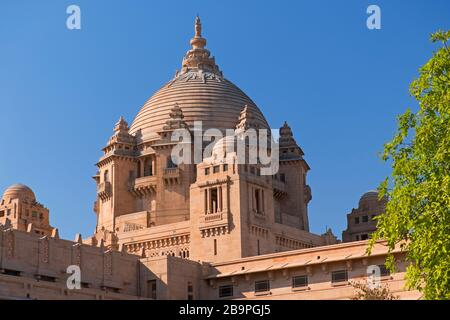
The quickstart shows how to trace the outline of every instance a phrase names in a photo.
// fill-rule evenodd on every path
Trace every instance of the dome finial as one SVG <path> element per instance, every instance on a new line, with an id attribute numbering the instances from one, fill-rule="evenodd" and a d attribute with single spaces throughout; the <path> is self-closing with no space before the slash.
<path id="1" fill-rule="evenodd" d="M 197 38 L 201 37 L 201 33 L 202 29 L 201 21 L 199 15 L 197 14 L 195 21 L 195 37 Z"/>
<path id="2" fill-rule="evenodd" d="M 201 21 L 199 16 L 197 14 L 195 21 L 195 34 L 193 38 L 192 38 L 190 42 L 194 50 L 195 49 L 204 49 L 204 48 L 206 45 L 206 39 L 203 38 L 201 32 L 202 34 L 202 26 Z"/>
<path id="3" fill-rule="evenodd" d="M 210 56 L 210 51 L 205 48 L 207 43 L 206 39 L 202 37 L 202 26 L 201 21 L 199 16 L 197 14 L 195 21 L 195 34 L 193 38 L 191 38 L 190 43 L 192 47 L 186 54 L 183 60 L 182 64 L 181 75 L 186 73 L 190 71 L 197 71 L 201 70 L 209 73 L 213 73 L 221 77 L 222 77 L 222 74 L 215 62 L 215 58 Z"/>

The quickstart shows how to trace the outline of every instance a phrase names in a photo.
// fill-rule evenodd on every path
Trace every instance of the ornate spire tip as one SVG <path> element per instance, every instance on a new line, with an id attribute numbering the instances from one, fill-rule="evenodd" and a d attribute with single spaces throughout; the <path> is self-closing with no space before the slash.
<path id="1" fill-rule="evenodd" d="M 201 21 L 199 15 L 197 14 L 195 21 L 195 37 L 201 37 L 201 33 L 202 29 Z"/>

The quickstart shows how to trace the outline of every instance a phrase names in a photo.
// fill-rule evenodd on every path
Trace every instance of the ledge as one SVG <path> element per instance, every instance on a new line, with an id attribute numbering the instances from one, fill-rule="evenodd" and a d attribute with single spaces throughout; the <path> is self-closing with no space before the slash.
<path id="1" fill-rule="evenodd" d="M 253 295 L 258 296 L 264 296 L 273 294 L 270 292 L 272 291 L 264 291 L 262 292 L 255 292 L 255 294 Z"/>
<path id="2" fill-rule="evenodd" d="M 291 290 L 292 292 L 305 291 L 311 290 L 312 289 L 308 286 L 304 287 L 291 288 L 293 289 Z"/>
<path id="3" fill-rule="evenodd" d="M 342 282 L 331 283 L 331 286 L 334 287 L 349 286 L 350 284 L 350 282 L 348 281 L 340 281 Z"/>

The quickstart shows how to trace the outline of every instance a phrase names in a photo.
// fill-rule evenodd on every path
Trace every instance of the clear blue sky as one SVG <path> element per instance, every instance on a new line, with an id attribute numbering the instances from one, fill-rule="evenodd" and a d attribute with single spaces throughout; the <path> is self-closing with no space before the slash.
<path id="1" fill-rule="evenodd" d="M 153 1 L 135 0 L 9 1 L 1 0 L 0 5 L 0 105 L 1 135 L 0 158 L 0 191 L 17 182 L 28 184 L 35 192 L 39 200 L 51 209 L 51 223 L 58 227 L 62 236 L 71 240 L 78 231 L 86 237 L 93 232 L 96 219 L 91 207 L 95 197 L 95 185 L 91 177 L 96 171 L 95 164 L 120 114 L 131 122 L 143 103 L 164 83 L 172 77 L 189 45 L 195 14 L 200 13 L 208 45 L 225 76 L 246 92 L 261 108 L 272 127 L 280 127 L 284 120 L 288 120 L 311 168 L 309 179 L 313 194 L 309 210 L 311 230 L 322 233 L 327 225 L 340 237 L 346 222 L 346 214 L 356 205 L 361 194 L 376 187 L 389 172 L 389 166 L 381 162 L 377 155 L 395 130 L 396 116 L 415 104 L 409 96 L 408 85 L 435 48 L 428 40 L 430 33 L 440 28 L 450 30 L 450 0 L 402 1 L 355 1 Z M 372 32 L 366 28 L 366 9 L 369 4 L 378 4 L 382 11 L 382 30 Z M 80 5 L 82 14 L 82 31 L 69 31 L 66 27 L 66 7 L 71 4 Z"/>

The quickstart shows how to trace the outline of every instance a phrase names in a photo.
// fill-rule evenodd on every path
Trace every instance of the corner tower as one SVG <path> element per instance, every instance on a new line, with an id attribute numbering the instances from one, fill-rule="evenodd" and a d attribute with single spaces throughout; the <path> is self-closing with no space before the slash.
<path id="1" fill-rule="evenodd" d="M 49 218 L 49 210 L 43 205 L 37 201 L 34 192 L 29 187 L 22 184 L 15 184 L 6 189 L 0 201 L 0 224 L 13 229 L 29 232 L 42 236 L 49 236 L 57 234 L 57 230 L 50 225 Z"/>

